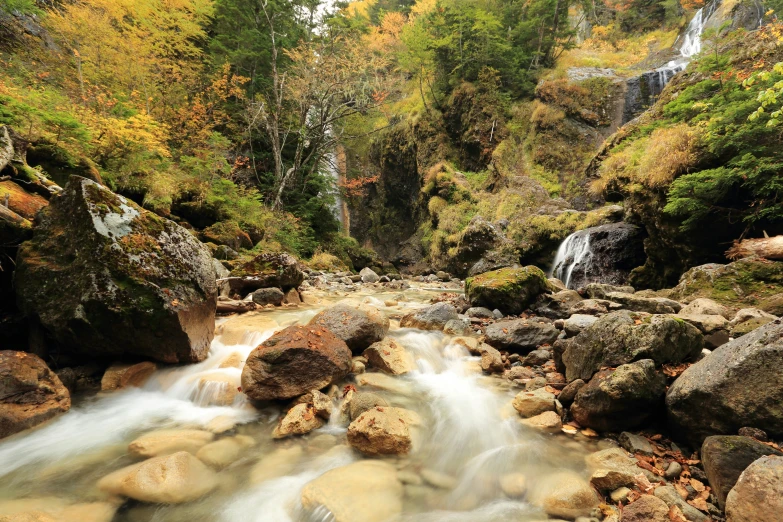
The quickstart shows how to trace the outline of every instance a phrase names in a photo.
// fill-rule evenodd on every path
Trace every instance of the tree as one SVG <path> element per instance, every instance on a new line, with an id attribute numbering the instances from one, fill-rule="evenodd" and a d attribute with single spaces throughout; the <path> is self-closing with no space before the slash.
<path id="1" fill-rule="evenodd" d="M 282 50 L 278 44 L 277 17 L 268 4 L 262 2 L 261 7 L 269 27 L 271 48 L 271 86 L 264 95 L 257 95 L 246 109 L 249 129 L 260 127 L 266 134 L 274 161 L 274 197 L 273 208 L 281 208 L 284 192 L 294 180 L 301 178 L 307 179 L 324 166 L 327 155 L 343 137 L 340 124 L 347 117 L 372 110 L 380 106 L 386 99 L 386 77 L 389 61 L 384 53 L 375 51 L 360 39 L 329 33 L 303 41 L 293 50 Z M 284 56 L 289 63 L 286 69 L 280 67 Z"/>

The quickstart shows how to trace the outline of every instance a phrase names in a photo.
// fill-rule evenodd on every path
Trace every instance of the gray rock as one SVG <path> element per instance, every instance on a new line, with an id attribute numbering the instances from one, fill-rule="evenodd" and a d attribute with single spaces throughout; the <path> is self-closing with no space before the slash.
<path id="1" fill-rule="evenodd" d="M 755 461 L 763 456 L 770 455 L 783 456 L 783 453 L 754 439 L 740 436 L 711 436 L 704 440 L 701 450 L 701 458 L 703 466 L 710 484 L 721 508 L 725 507 L 726 498 L 744 470 Z"/>
<path id="2" fill-rule="evenodd" d="M 469 317 L 474 318 L 478 318 L 493 319 L 494 315 L 492 311 L 486 308 L 482 307 L 471 307 L 464 313 Z"/>
<path id="3" fill-rule="evenodd" d="M 379 282 L 380 277 L 373 270 L 368 267 L 366 267 L 361 270 L 359 274 L 361 277 L 362 282 L 367 283 L 374 283 Z"/>
<path id="4" fill-rule="evenodd" d="M 606 294 L 613 292 L 632 294 L 636 291 L 632 286 L 623 286 L 599 283 L 588 283 L 583 289 L 583 293 L 592 299 L 599 299 L 604 300 L 608 299 Z"/>
<path id="5" fill-rule="evenodd" d="M 253 302 L 260 305 L 264 305 L 271 304 L 276 306 L 280 306 L 285 298 L 285 295 L 280 288 L 264 288 L 255 291 L 251 294 Z"/>
<path id="6" fill-rule="evenodd" d="M 499 349 L 519 353 L 527 353 L 545 344 L 550 345 L 557 339 L 559 332 L 553 324 L 525 319 L 498 322 L 488 326 L 485 331 L 486 342 Z"/>
<path id="7" fill-rule="evenodd" d="M 683 470 L 682 465 L 675 461 L 672 461 L 667 467 L 665 471 L 664 477 L 670 480 L 677 479 L 675 478 L 679 477 Z"/>
<path id="8" fill-rule="evenodd" d="M 590 326 L 591 326 L 599 319 L 592 315 L 578 314 L 574 314 L 564 321 L 563 325 L 563 329 L 568 337 L 574 337 Z"/>
<path id="9" fill-rule="evenodd" d="M 627 432 L 620 433 L 619 442 L 622 447 L 631 453 L 651 456 L 654 454 L 652 446 L 648 439 L 639 435 Z"/>
<path id="10" fill-rule="evenodd" d="M 661 300 L 657 298 L 647 298 L 632 294 L 621 292 L 607 292 L 605 298 L 613 302 L 620 303 L 624 309 L 640 312 L 655 314 L 670 314 L 676 312 L 675 308 L 669 305 L 665 300 Z"/>
<path id="11" fill-rule="evenodd" d="M 562 404 L 566 406 L 570 406 L 573 402 L 579 390 L 586 384 L 584 380 L 580 379 L 576 379 L 565 386 L 558 397 L 558 399 Z"/>
<path id="12" fill-rule="evenodd" d="M 356 305 L 345 303 L 339 303 L 324 310 L 315 316 L 309 324 L 327 329 L 345 342 L 354 354 L 359 354 L 371 345 L 382 340 L 389 331 L 389 319 L 376 308 L 368 305 Z"/>
<path id="13" fill-rule="evenodd" d="M 400 326 L 405 327 L 418 328 L 424 330 L 442 330 L 449 321 L 460 319 L 454 306 L 445 302 L 441 302 L 406 315 L 400 320 Z"/>
<path id="14" fill-rule="evenodd" d="M 681 309 L 678 313 L 685 316 L 692 315 L 719 315 L 723 317 L 727 320 L 731 320 L 735 315 L 725 306 L 710 299 L 704 298 L 697 298 L 689 303 Z"/>
<path id="15" fill-rule="evenodd" d="M 371 392 L 361 392 L 354 395 L 351 400 L 349 409 L 351 421 L 359 417 L 362 413 L 378 406 L 384 407 L 388 406 L 387 401 L 379 395 Z"/>
<path id="16" fill-rule="evenodd" d="M 227 280 L 232 291 L 240 295 L 245 295 L 260 288 L 276 287 L 285 290 L 292 288 L 298 288 L 304 280 L 304 274 L 296 258 L 286 253 L 267 252 L 259 255 L 249 261 L 234 269 Z"/>
<path id="17" fill-rule="evenodd" d="M 666 400 L 669 422 L 675 433 L 698 446 L 708 435 L 736 433 L 743 426 L 752 426 L 764 430 L 774 437 L 783 436 L 783 373 L 779 372 L 783 364 L 783 321 L 776 320 L 738 339 L 732 341 L 716 349 L 709 355 L 686 370 L 669 389 Z"/>
<path id="18" fill-rule="evenodd" d="M 619 366 L 616 370 L 601 370 L 584 386 L 580 389 L 571 408 L 571 414 L 579 424 L 601 431 L 617 431 L 634 428 L 640 425 L 662 408 L 664 395 L 666 390 L 666 378 L 656 371 L 653 360 L 647 359 Z"/>
<path id="19" fill-rule="evenodd" d="M 783 511 L 783 457 L 775 456 L 764 456 L 752 463 L 741 475 L 733 489 L 729 492 L 726 502 L 726 522 L 778 522 Z"/>
<path id="20" fill-rule="evenodd" d="M 547 350 L 542 349 L 538 349 L 533 351 L 526 355 L 522 361 L 523 365 L 528 366 L 540 366 L 544 364 L 552 358 L 552 354 Z"/>
<path id="21" fill-rule="evenodd" d="M 657 365 L 693 360 L 701 354 L 703 339 L 698 329 L 683 321 L 667 315 L 646 315 L 625 311 L 617 311 L 602 317 L 575 337 L 558 342 L 555 348 L 556 354 L 560 353 L 566 376 L 569 381 L 578 378 L 586 380 L 602 367 L 615 366 L 643 359 L 651 359 Z"/>
<path id="22" fill-rule="evenodd" d="M 470 320 L 463 318 L 459 318 L 450 320 L 446 323 L 443 329 L 444 333 L 448 335 L 457 335 L 457 336 L 469 334 L 471 332 L 470 325 Z"/>

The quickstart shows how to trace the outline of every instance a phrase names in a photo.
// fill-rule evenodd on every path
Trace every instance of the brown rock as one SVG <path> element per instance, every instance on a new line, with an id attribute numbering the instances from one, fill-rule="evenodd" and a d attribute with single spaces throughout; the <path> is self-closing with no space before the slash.
<path id="1" fill-rule="evenodd" d="M 395 455 L 406 454 L 411 450 L 412 442 L 410 425 L 414 414 L 404 409 L 391 407 L 375 407 L 363 413 L 349 425 L 347 435 L 349 444 L 363 453 L 373 455 Z"/>
<path id="2" fill-rule="evenodd" d="M 324 419 L 318 416 L 312 404 L 303 404 L 296 405 L 287 412 L 285 416 L 281 418 L 278 424 L 273 431 L 272 436 L 275 439 L 280 439 L 295 435 L 303 435 L 321 427 L 325 424 Z"/>
<path id="3" fill-rule="evenodd" d="M 39 210 L 48 205 L 48 201 L 40 195 L 29 193 L 17 184 L 12 181 L 0 181 L 0 204 L 4 203 L 6 195 L 8 196 L 8 204 L 7 208 L 19 215 L 29 220 L 34 219 Z"/>
<path id="4" fill-rule="evenodd" d="M 57 376 L 38 356 L 24 352 L 8 351 L 0 351 L 0 439 L 37 425 L 69 410 L 71 405 L 70 394 Z"/>
<path id="5" fill-rule="evenodd" d="M 304 394 L 313 389 L 321 389 L 333 382 L 345 377 L 350 371 L 352 362 L 351 353 L 345 342 L 323 327 L 305 326 L 291 326 L 275 334 L 251 352 L 246 361 L 241 380 L 244 393 L 251 399 L 258 400 L 291 399 Z"/>
<path id="6" fill-rule="evenodd" d="M 415 363 L 411 355 L 401 346 L 391 339 L 387 338 L 371 345 L 363 354 L 367 359 L 371 366 L 387 373 L 394 375 L 401 375 L 409 372 L 415 369 Z"/>
<path id="7" fill-rule="evenodd" d="M 670 522 L 669 517 L 669 507 L 660 499 L 652 495 L 642 495 L 639 499 L 625 507 L 622 514 L 621 522 Z"/>
<path id="8" fill-rule="evenodd" d="M 128 387 L 141 387 L 147 380 L 157 369 L 157 365 L 152 362 L 146 361 L 136 364 L 116 363 L 109 367 L 104 374 L 101 380 L 101 391 L 108 391 L 122 389 Z"/>
<path id="9" fill-rule="evenodd" d="M 339 303 L 334 306 L 326 309 L 318 314 L 310 321 L 309 325 L 325 328 L 344 341 L 352 352 L 358 355 L 372 344 L 383 340 L 389 329 L 389 319 L 376 308 L 368 305 L 353 305 L 346 303 Z"/>
<path id="10" fill-rule="evenodd" d="M 130 443 L 127 449 L 131 455 L 142 457 L 155 457 L 184 451 L 195 454 L 200 449 L 214 439 L 214 434 L 208 431 L 183 429 L 172 429 L 170 430 L 158 430 L 146 433 Z"/>

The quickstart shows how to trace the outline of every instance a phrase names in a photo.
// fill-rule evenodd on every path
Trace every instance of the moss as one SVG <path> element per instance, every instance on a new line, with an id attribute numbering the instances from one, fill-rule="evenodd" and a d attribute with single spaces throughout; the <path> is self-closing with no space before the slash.
<path id="1" fill-rule="evenodd" d="M 542 293 L 553 290 L 543 271 L 534 266 L 519 268 L 505 268 L 485 273 L 467 279 L 465 286 L 467 296 L 473 306 L 483 306 L 491 309 L 497 308 L 506 313 L 517 314 L 523 311 Z"/>

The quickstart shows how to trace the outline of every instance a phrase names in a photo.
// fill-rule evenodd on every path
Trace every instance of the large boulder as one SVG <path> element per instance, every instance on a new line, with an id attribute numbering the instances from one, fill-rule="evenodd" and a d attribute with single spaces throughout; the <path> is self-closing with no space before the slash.
<path id="1" fill-rule="evenodd" d="M 242 264 L 231 272 L 228 282 L 232 291 L 243 296 L 260 288 L 276 287 L 285 291 L 291 288 L 296 288 L 301 285 L 305 278 L 304 272 L 302 271 L 296 258 L 286 253 L 274 253 L 266 252 L 258 255 L 251 260 Z"/>
<path id="2" fill-rule="evenodd" d="M 772 437 L 783 437 L 783 373 L 779 372 L 783 364 L 783 321 L 778 319 L 716 349 L 709 355 L 686 370 L 673 384 L 668 391 L 666 401 L 669 422 L 675 433 L 699 446 L 708 435 L 737 433 L 738 429 L 747 426 L 765 430 Z"/>
<path id="3" fill-rule="evenodd" d="M 656 372 L 655 364 L 652 360 L 646 359 L 632 363 L 621 365 L 615 370 L 604 370 L 599 372 L 584 386 L 580 388 L 570 409 L 572 416 L 580 424 L 601 431 L 619 431 L 636 428 L 663 408 L 663 400 L 666 390 L 666 380 L 663 374 Z"/>
<path id="4" fill-rule="evenodd" d="M 466 295 L 473 307 L 485 307 L 491 309 L 497 309 L 506 314 L 516 315 L 528 308 L 536 299 L 540 295 L 553 289 L 542 270 L 534 266 L 529 266 L 520 268 L 505 268 L 481 274 L 467 279 L 465 285 Z"/>
<path id="5" fill-rule="evenodd" d="M 218 486 L 217 474 L 189 452 L 179 452 L 167 456 L 157 457 L 123 468 L 104 477 L 98 483 L 98 489 L 110 494 L 123 496 L 139 501 L 160 504 L 176 504 L 190 502 L 202 497 Z"/>
<path id="6" fill-rule="evenodd" d="M 376 308 L 365 304 L 355 305 L 344 303 L 339 303 L 318 313 L 310 322 L 309 325 L 325 328 L 344 341 L 354 354 L 359 354 L 371 345 L 382 340 L 388 332 L 390 324 L 389 319 Z"/>
<path id="7" fill-rule="evenodd" d="M 643 244 L 644 234 L 642 229 L 636 226 L 624 223 L 613 223 L 585 229 L 568 236 L 561 245 L 556 256 L 552 275 L 565 283 L 568 288 L 579 288 L 588 283 L 595 282 L 618 284 L 626 282 L 631 270 L 644 264 L 646 258 Z"/>
<path id="8" fill-rule="evenodd" d="M 443 330 L 448 322 L 459 318 L 456 308 L 452 305 L 446 302 L 440 302 L 408 314 L 403 317 L 400 322 L 400 327 L 405 327 L 416 328 L 424 330 Z"/>
<path id="9" fill-rule="evenodd" d="M 242 372 L 241 380 L 243 392 L 252 400 L 264 400 L 289 399 L 300 396 L 314 389 L 321 389 L 333 382 L 343 378 L 349 373 L 352 364 L 351 353 L 346 343 L 324 328 L 312 326 L 291 326 L 275 334 L 249 354 Z"/>
<path id="10" fill-rule="evenodd" d="M 311 513 L 322 506 L 330 512 L 335 522 L 383 522 L 394 519 L 402 512 L 403 502 L 403 484 L 397 480 L 397 469 L 387 462 L 376 460 L 362 460 L 348 465 L 330 470 L 304 486 L 301 495 L 302 506 Z"/>
<path id="11" fill-rule="evenodd" d="M 8 351 L 0 351 L 0 439 L 37 425 L 69 410 L 71 405 L 70 394 L 58 377 L 38 356 L 24 352 Z"/>
<path id="12" fill-rule="evenodd" d="M 701 460 L 708 479 L 721 508 L 725 507 L 726 497 L 734 486 L 742 473 L 747 467 L 762 456 L 771 455 L 783 456 L 783 452 L 749 437 L 739 436 L 711 436 L 706 438 L 701 448 Z"/>
<path id="13" fill-rule="evenodd" d="M 114 357 L 127 354 L 139 355 L 170 363 L 201 361 L 205 358 L 214 334 L 217 291 L 215 270 L 209 250 L 186 230 L 173 222 L 145 210 L 129 200 L 88 179 L 72 176 L 64 191 L 41 212 L 39 224 L 32 239 L 21 246 L 18 253 L 15 281 L 20 309 L 43 326 L 55 340 L 76 352 L 93 357 Z"/>
<path id="14" fill-rule="evenodd" d="M 690 302 L 698 298 L 708 298 L 732 308 L 756 307 L 777 316 L 783 315 L 783 262 L 756 258 L 746 258 L 725 265 L 717 264 L 710 264 L 694 267 L 682 275 L 678 284 L 671 292 L 670 297 L 681 302 Z"/>
<path id="15" fill-rule="evenodd" d="M 485 331 L 485 342 L 493 347 L 515 353 L 525 354 L 545 344 L 551 345 L 558 337 L 560 332 L 550 323 L 529 319 L 516 319 L 516 320 L 496 322 L 488 326 Z"/>
<path id="16" fill-rule="evenodd" d="M 729 493 L 726 500 L 726 522 L 779 522 L 783 508 L 783 457 L 775 456 L 764 456 L 752 463 L 740 476 L 735 486 Z"/>
<path id="17" fill-rule="evenodd" d="M 556 352 L 561 354 L 567 380 L 581 379 L 587 380 L 602 367 L 620 365 L 643 359 L 651 359 L 658 366 L 667 363 L 678 363 L 694 359 L 701 353 L 703 346 L 703 339 L 699 330 L 681 319 L 668 315 L 651 315 L 635 313 L 623 310 L 607 314 L 573 338 L 557 342 Z"/>

